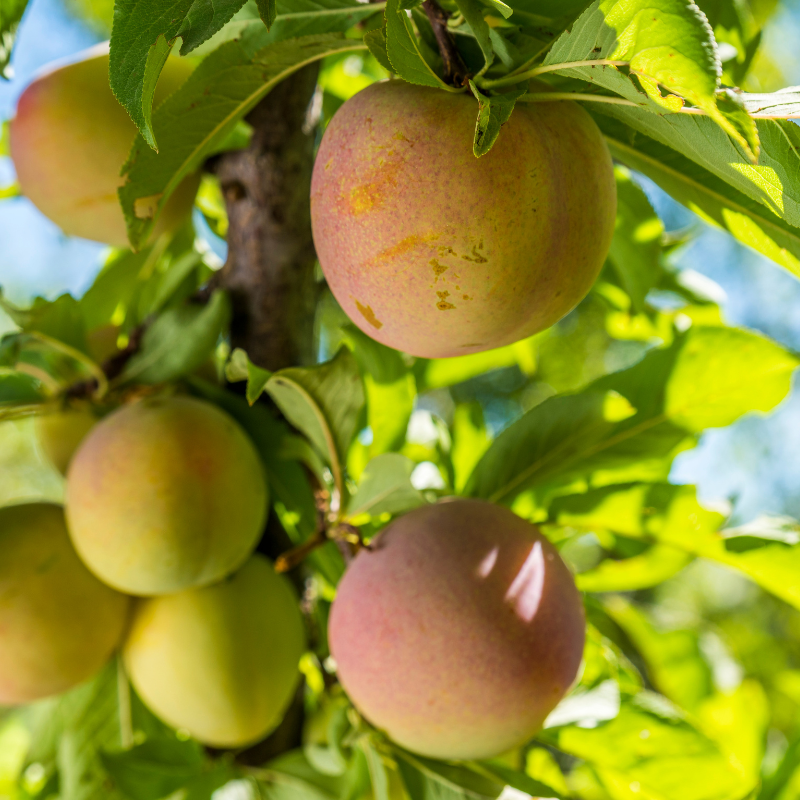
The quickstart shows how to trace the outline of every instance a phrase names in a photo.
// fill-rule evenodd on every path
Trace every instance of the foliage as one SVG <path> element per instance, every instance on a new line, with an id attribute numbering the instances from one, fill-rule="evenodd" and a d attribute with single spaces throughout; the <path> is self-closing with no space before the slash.
<path id="1" fill-rule="evenodd" d="M 800 276 L 800 131 L 789 118 L 800 115 L 799 93 L 748 94 L 733 87 L 747 79 L 771 5 L 724 0 L 597 0 L 593 3 L 538 0 L 442 0 L 451 34 L 472 78 L 468 86 L 449 85 L 430 22 L 417 1 L 281 0 L 242 2 L 124 0 L 117 3 L 111 40 L 111 86 L 139 128 L 119 190 L 133 249 L 113 251 L 83 298 L 38 299 L 26 310 L 1 301 L 16 326 L 0 342 L 0 503 L 61 496 L 61 479 L 37 456 L 28 417 L 67 403 L 92 403 L 101 414 L 130 397 L 178 389 L 215 401 L 239 421 L 257 445 L 270 482 L 275 513 L 295 546 L 315 540 L 320 493 L 330 498 L 331 529 L 344 539 L 356 526 L 368 538 L 394 516 L 450 493 L 486 498 L 540 524 L 578 574 L 590 625 L 581 679 L 532 743 L 496 762 L 452 764 L 432 761 L 401 750 L 368 725 L 336 690 L 324 633 L 303 660 L 309 721 L 303 747 L 253 768 L 231 754 L 210 753 L 153 718 L 131 690 L 117 665 L 63 697 L 0 714 L 0 797 L 129 800 L 251 798 L 471 800 L 522 795 L 593 800 L 729 800 L 797 797 L 800 705 L 800 536 L 793 520 L 759 520 L 745 528 L 730 528 L 725 514 L 702 507 L 693 487 L 669 484 L 671 462 L 707 429 L 724 426 L 749 413 L 768 413 L 786 397 L 798 357 L 760 335 L 723 324 L 717 305 L 682 284 L 669 259 L 674 248 L 640 184 L 641 174 L 705 220 Z M 204 289 L 218 264 L 197 243 L 191 226 L 143 247 L 170 193 L 209 157 L 247 141 L 246 114 L 289 74 L 319 61 L 323 124 L 355 90 L 384 75 L 475 97 L 476 128 L 462 134 L 484 158 L 518 103 L 577 100 L 591 112 L 617 162 L 618 222 L 609 258 L 593 291 L 568 318 L 534 338 L 487 353 L 446 360 L 415 359 L 380 346 L 352 326 L 323 287 L 317 313 L 323 363 L 269 373 L 229 346 L 230 298 Z M 345 562 L 330 541 L 309 555 L 308 624 L 322 630 Z M 151 96 L 162 64 L 178 42 L 198 65 L 186 84 L 154 110 Z M 25 2 L 0 0 L 0 70 L 5 66 Z M 227 223 L 213 175 L 206 176 L 202 212 L 224 232 Z M 700 595 L 698 574 L 738 595 L 731 600 Z M 131 350 L 122 371 L 109 372 L 109 357 Z M 661 603 L 677 597 L 685 608 L 670 619 Z M 111 332 L 112 350 L 100 354 L 94 342 Z M 722 63 L 720 43 L 736 54 Z"/>

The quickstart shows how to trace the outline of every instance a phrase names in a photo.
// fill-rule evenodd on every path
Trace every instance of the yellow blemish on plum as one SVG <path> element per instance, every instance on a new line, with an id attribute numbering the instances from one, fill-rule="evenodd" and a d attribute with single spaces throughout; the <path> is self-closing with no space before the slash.
<path id="1" fill-rule="evenodd" d="M 445 272 L 447 271 L 448 267 L 440 264 L 436 259 L 433 259 L 428 262 L 432 268 L 436 278 L 435 282 L 437 282 L 439 277 Z"/>
<path id="2" fill-rule="evenodd" d="M 369 324 L 375 328 L 380 329 L 384 324 L 378 320 L 370 306 L 361 304 L 358 300 L 354 300 L 359 311 Z"/>
<path id="3" fill-rule="evenodd" d="M 473 245 L 472 250 L 472 255 L 462 255 L 461 258 L 468 261 L 481 264 L 483 263 L 487 263 L 488 259 L 481 253 L 478 252 L 478 246 Z M 483 244 L 481 240 L 479 247 L 482 248 Z"/>
<path id="4" fill-rule="evenodd" d="M 472 300 L 472 297 L 468 295 L 464 294 L 462 297 L 463 300 L 467 301 Z"/>
<path id="5" fill-rule="evenodd" d="M 394 134 L 392 138 L 396 140 L 406 142 L 413 146 L 413 142 L 399 131 Z"/>
<path id="6" fill-rule="evenodd" d="M 443 291 L 441 292 L 437 291 L 436 293 L 439 298 L 439 303 L 438 301 L 436 305 L 439 310 L 446 310 L 455 309 L 456 307 L 446 299 L 451 294 L 447 291 Z"/>
<path id="7" fill-rule="evenodd" d="M 417 246 L 439 238 L 439 234 L 427 234 L 423 235 L 417 234 L 413 234 L 404 238 L 394 245 L 381 251 L 377 256 L 375 260 L 393 259 L 407 253 Z"/>
<path id="8" fill-rule="evenodd" d="M 328 172 L 331 168 L 333 163 L 333 157 L 326 162 L 324 169 Z"/>
<path id="9" fill-rule="evenodd" d="M 457 254 L 453 248 L 448 246 L 439 246 L 437 249 L 440 257 L 445 257 L 443 256 L 450 255 L 457 256 Z"/>

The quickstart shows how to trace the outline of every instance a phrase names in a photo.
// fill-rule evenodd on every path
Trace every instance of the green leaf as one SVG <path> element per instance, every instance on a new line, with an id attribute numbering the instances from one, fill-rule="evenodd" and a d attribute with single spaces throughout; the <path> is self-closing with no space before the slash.
<path id="1" fill-rule="evenodd" d="M 459 766 L 414 755 L 396 746 L 392 746 L 402 780 L 411 800 L 495 800 L 503 791 L 505 784 L 491 775 L 475 771 L 465 766 Z"/>
<path id="2" fill-rule="evenodd" d="M 354 357 L 347 348 L 342 348 L 330 362 L 311 368 L 289 368 L 273 373 L 266 384 L 266 390 L 293 426 L 305 434 L 331 468 L 336 486 L 340 491 L 344 488 L 342 470 L 349 447 L 355 434 L 359 416 L 364 404 L 363 387 Z"/>
<path id="3" fill-rule="evenodd" d="M 761 148 L 758 164 L 752 164 L 721 129 L 708 117 L 680 114 L 655 115 L 634 107 L 603 105 L 594 109 L 623 123 L 630 128 L 671 148 L 723 181 L 738 192 L 763 205 L 791 226 L 800 227 L 800 128 L 789 121 L 757 120 Z"/>
<path id="4" fill-rule="evenodd" d="M 550 786 L 532 778 L 526 774 L 513 769 L 498 761 L 488 761 L 477 764 L 475 768 L 502 782 L 506 785 L 533 797 L 554 798 L 559 799 L 569 797 L 568 793 L 563 793 Z"/>
<path id="5" fill-rule="evenodd" d="M 711 671 L 702 654 L 697 633 L 692 630 L 661 630 L 656 628 L 645 613 L 622 597 L 612 596 L 605 602 L 604 607 L 614 621 L 621 627 L 645 662 L 650 682 L 658 691 L 675 703 L 688 711 L 694 711 L 704 699 L 710 695 L 713 688 Z"/>
<path id="6" fill-rule="evenodd" d="M 800 544 L 790 544 L 784 539 L 776 538 L 774 530 L 769 527 L 760 538 L 757 524 L 748 526 L 744 536 L 741 531 L 729 532 L 722 530 L 724 519 L 721 515 L 704 509 L 696 499 L 694 487 L 665 484 L 630 484 L 605 487 L 582 494 L 555 499 L 550 508 L 550 517 L 560 525 L 588 529 L 605 529 L 630 537 L 658 543 L 723 564 L 741 572 L 763 588 L 795 607 L 800 609 Z"/>
<path id="7" fill-rule="evenodd" d="M 149 146 L 156 149 L 156 139 L 152 121 L 152 110 L 155 87 L 163 67 L 176 39 L 183 36 L 182 54 L 186 54 L 218 31 L 234 14 L 246 0 L 218 0 L 212 4 L 200 0 L 170 0 L 166 3 L 159 0 L 117 0 L 110 46 L 110 84 L 115 96 L 126 109 Z"/>
<path id="8" fill-rule="evenodd" d="M 613 157 L 648 177 L 667 193 L 708 222 L 727 231 L 737 240 L 761 253 L 795 274 L 800 276 L 800 230 L 787 222 L 764 203 L 745 194 L 676 150 L 634 130 L 604 114 L 592 114 L 604 135 Z"/>
<path id="9" fill-rule="evenodd" d="M 61 720 L 60 734 L 57 741 L 57 759 L 60 781 L 60 795 L 75 800 L 124 800 L 124 796 L 105 770 L 100 753 L 103 748 L 122 746 L 117 697 L 117 666 L 114 660 L 95 678 L 72 692 L 59 703 L 58 714 Z"/>
<path id="10" fill-rule="evenodd" d="M 41 383 L 35 378 L 28 374 L 0 367 L 0 406 L 34 404 L 44 401 L 46 396 L 42 391 Z"/>
<path id="11" fill-rule="evenodd" d="M 517 100 L 521 96 L 527 92 L 526 88 L 513 89 L 505 94 L 500 94 L 489 97 L 480 93 L 474 83 L 470 80 L 470 87 L 474 96 L 478 101 L 478 114 L 473 144 L 473 154 L 477 157 L 487 154 L 499 136 L 501 127 L 509 120 Z"/>
<path id="12" fill-rule="evenodd" d="M 260 24 L 257 31 L 247 28 L 241 39 L 228 42 L 204 60 L 183 86 L 155 110 L 152 126 L 160 142 L 161 151 L 157 153 L 150 149 L 141 137 L 136 139 L 127 167 L 127 179 L 119 194 L 128 224 L 129 237 L 135 249 L 147 239 L 154 223 L 167 200 L 185 177 L 199 168 L 207 156 L 223 142 L 243 117 L 279 82 L 306 65 L 334 53 L 366 48 L 361 41 L 334 35 L 309 36 L 262 46 L 270 34 Z"/>
<path id="13" fill-rule="evenodd" d="M 656 586 L 675 575 L 691 562 L 692 556 L 683 551 L 664 545 L 653 545 L 642 554 L 622 559 L 606 559 L 597 566 L 576 576 L 576 583 L 581 591 L 590 592 L 624 592 L 640 590 Z"/>
<path id="14" fill-rule="evenodd" d="M 18 26 L 27 7 L 28 0 L 4 0 L 0 5 L 0 77 L 7 79 L 11 77 L 7 70 L 10 60 Z"/>
<path id="15" fill-rule="evenodd" d="M 441 79 L 424 57 L 412 25 L 401 0 L 387 0 L 385 10 L 387 50 L 388 58 L 394 72 L 410 83 L 444 89 L 451 91 L 457 91 Z"/>
<path id="16" fill-rule="evenodd" d="M 32 306 L 26 309 L 20 309 L 9 302 L 0 294 L 0 308 L 26 333 L 32 332 L 39 333 L 61 342 L 85 354 L 87 350 L 84 321 L 79 304 L 71 295 L 65 294 L 52 301 L 39 297 L 35 298 Z"/>
<path id="17" fill-rule="evenodd" d="M 126 364 L 121 380 L 143 383 L 159 383 L 173 380 L 191 373 L 203 364 L 214 352 L 220 335 L 226 330 L 230 317 L 230 302 L 225 291 L 216 290 L 206 304 L 190 303 L 170 309 L 159 316 L 145 331 L 140 349 Z"/>
<path id="18" fill-rule="evenodd" d="M 384 28 L 378 28 L 367 32 L 364 36 L 364 42 L 367 46 L 370 52 L 384 69 L 393 75 L 394 71 L 388 56 L 386 35 Z"/>
<path id="19" fill-rule="evenodd" d="M 800 117 L 800 86 L 781 89 L 771 93 L 755 93 L 737 92 L 737 95 L 751 116 L 762 119 L 783 119 Z"/>
<path id="20" fill-rule="evenodd" d="M 526 488 L 587 478 L 603 470 L 606 474 L 603 483 L 631 479 L 618 477 L 634 467 L 641 479 L 650 461 L 655 468 L 652 474 L 666 477 L 669 461 L 682 441 L 708 427 L 726 426 L 749 410 L 770 410 L 787 394 L 797 359 L 765 338 L 734 328 L 693 328 L 670 347 L 650 352 L 642 361 L 628 369 L 599 379 L 579 394 L 555 396 L 538 405 L 498 436 L 476 467 L 465 488 L 465 494 L 508 503 Z"/>
<path id="21" fill-rule="evenodd" d="M 383 514 L 400 514 L 425 504 L 425 500 L 421 493 L 411 485 L 410 477 L 416 465 L 413 461 L 402 455 L 395 453 L 386 453 L 371 460 L 365 468 L 357 491 L 351 500 L 347 510 L 348 517 L 355 518 L 364 515 L 378 517 Z"/>
<path id="22" fill-rule="evenodd" d="M 100 752 L 100 757 L 105 769 L 124 793 L 132 800 L 148 800 L 165 797 L 185 786 L 193 779 L 199 776 L 204 767 L 204 758 L 202 750 L 198 744 L 190 740 L 181 741 L 175 738 L 153 738 L 128 750 Z"/>
<path id="23" fill-rule="evenodd" d="M 256 0 L 256 4 L 259 12 L 260 17 L 269 31 L 276 20 L 277 14 L 276 0 Z"/>
<path id="24" fill-rule="evenodd" d="M 367 762 L 374 800 L 391 800 L 389 781 L 387 771 L 380 754 L 372 745 L 368 739 L 364 738 L 360 743 L 360 747 Z"/>
<path id="25" fill-rule="evenodd" d="M 615 66 L 589 64 L 556 71 L 567 76 L 582 79 L 615 92 L 656 114 L 679 111 L 685 99 L 704 112 L 740 145 L 752 163 L 758 159 L 758 134 L 743 105 L 725 93 L 718 94 L 721 70 L 713 34 L 704 15 L 694 3 L 683 0 L 636 0 L 629 2 L 614 0 L 597 0 L 581 16 L 571 29 L 560 36 L 548 53 L 543 65 L 550 67 L 563 63 L 598 61 L 624 62 L 638 79 L 644 95 Z M 677 94 L 662 97 L 659 86 Z"/>
<path id="26" fill-rule="evenodd" d="M 253 364 L 244 350 L 240 348 L 235 348 L 226 367 L 226 377 L 229 382 L 247 381 L 246 396 L 248 403 L 252 406 L 264 391 L 267 383 L 272 373 Z"/>
<path id="27" fill-rule="evenodd" d="M 614 235 L 608 257 L 624 289 L 631 299 L 633 309 L 639 313 L 644 311 L 646 295 L 657 283 L 661 275 L 661 240 L 664 230 L 663 226 L 644 193 L 625 170 L 617 168 L 615 172 L 617 187 L 617 217 Z"/>
<path id="28" fill-rule="evenodd" d="M 470 475 L 478 462 L 490 445 L 490 439 L 484 423 L 482 408 L 477 402 L 470 404 L 459 404 L 453 413 L 451 460 L 453 465 L 454 475 L 454 487 L 459 492 L 463 489 Z"/>
<path id="29" fill-rule="evenodd" d="M 479 46 L 484 58 L 484 66 L 481 73 L 490 67 L 494 59 L 494 52 L 489 31 L 489 26 L 484 17 L 483 13 L 485 6 L 478 0 L 456 0 L 456 5 L 468 24 Z"/>
<path id="30" fill-rule="evenodd" d="M 657 798 L 661 800 L 741 800 L 753 787 L 720 750 L 713 741 L 692 726 L 658 696 L 643 693 L 625 704 L 616 718 L 592 728 L 573 726 L 545 731 L 538 737 L 548 744 L 591 765 L 610 796 L 621 800 L 637 796 Z"/>

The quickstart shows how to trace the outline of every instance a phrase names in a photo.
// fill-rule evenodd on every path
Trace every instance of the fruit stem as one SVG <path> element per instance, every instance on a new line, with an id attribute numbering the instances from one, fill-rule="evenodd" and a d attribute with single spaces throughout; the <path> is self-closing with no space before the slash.
<path id="1" fill-rule="evenodd" d="M 431 24 L 443 61 L 446 81 L 452 85 L 461 88 L 467 84 L 469 76 L 468 70 L 456 46 L 454 37 L 447 25 L 449 14 L 442 9 L 434 0 L 424 0 L 422 6 Z"/>
<path id="2" fill-rule="evenodd" d="M 489 80 L 478 81 L 479 88 L 496 88 L 513 85 L 536 77 L 546 73 L 581 67 L 610 66 L 627 66 L 629 62 L 617 60 L 586 60 L 544 65 L 522 72 L 514 72 L 501 78 Z"/>

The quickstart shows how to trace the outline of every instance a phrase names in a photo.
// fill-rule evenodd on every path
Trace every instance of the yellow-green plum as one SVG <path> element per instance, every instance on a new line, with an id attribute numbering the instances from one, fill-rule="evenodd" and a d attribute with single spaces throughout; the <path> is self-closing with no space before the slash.
<path id="1" fill-rule="evenodd" d="M 363 715 L 400 745 L 423 756 L 448 759 L 491 758 L 519 746 L 531 738 L 574 681 L 581 661 L 585 634 L 584 608 L 570 572 L 553 547 L 534 526 L 505 509 L 483 501 L 460 499 L 418 509 L 395 520 L 375 539 L 373 548 L 359 552 L 339 584 L 329 620 L 329 642 L 342 686 Z"/>
<path id="2" fill-rule="evenodd" d="M 186 730 L 200 741 L 211 746 L 232 748 L 258 741 L 278 725 L 291 701 L 299 680 L 298 662 L 305 648 L 304 626 L 293 589 L 285 577 L 276 573 L 271 563 L 261 555 L 253 555 L 238 573 L 213 586 L 140 601 L 124 649 L 124 661 L 133 686 L 150 709 L 171 726 Z"/>
<path id="3" fill-rule="evenodd" d="M 121 408 L 99 422 L 79 447 L 68 469 L 65 503 L 69 530 L 76 549 L 89 568 L 107 584 L 132 595 L 158 595 L 212 583 L 237 570 L 255 548 L 265 523 L 268 506 L 268 490 L 260 457 L 239 424 L 215 405 L 192 398 L 182 396 L 143 400 Z"/>
<path id="4" fill-rule="evenodd" d="M 91 677 L 109 659 L 124 633 L 130 602 L 128 598 L 101 583 L 81 562 L 70 543 L 61 506 L 39 503 L 0 508 L 0 705 L 22 704 L 62 692 Z"/>
<path id="5" fill-rule="evenodd" d="M 34 427 L 37 442 L 46 459 L 61 473 L 65 474 L 72 457 L 80 444 L 98 420 L 89 410 L 75 408 L 53 411 L 36 417 Z"/>
<path id="6" fill-rule="evenodd" d="M 125 182 L 120 174 L 136 136 L 136 127 L 111 91 L 108 78 L 109 60 L 107 45 L 100 45 L 79 55 L 76 61 L 50 69 L 35 79 L 20 96 L 15 115 L 10 124 L 10 149 L 21 191 L 65 233 L 127 248 L 126 226 L 116 191 Z M 190 212 L 200 176 L 191 176 L 182 183 L 170 199 L 159 221 L 156 232 L 174 229 Z M 155 104 L 161 102 L 187 79 L 192 70 L 189 62 L 171 57 L 166 63 L 155 92 Z"/>
<path id="7" fill-rule="evenodd" d="M 398 81 L 373 84 L 344 103 L 325 131 L 314 168 L 311 193 L 313 235 L 320 263 L 331 290 L 349 317 L 369 336 L 391 347 L 424 357 L 460 356 L 509 344 L 547 328 L 574 308 L 590 289 L 607 255 L 615 225 L 616 193 L 611 157 L 599 130 L 584 108 L 570 102 L 519 104 L 488 155 L 475 159 L 471 147 L 478 107 L 473 98 Z"/>

